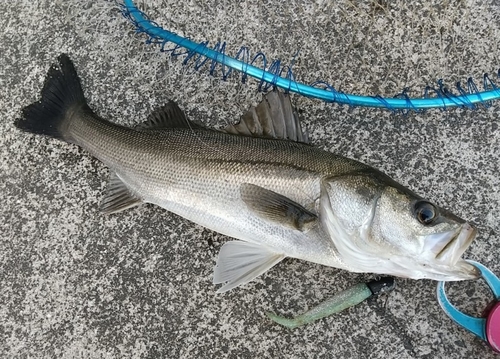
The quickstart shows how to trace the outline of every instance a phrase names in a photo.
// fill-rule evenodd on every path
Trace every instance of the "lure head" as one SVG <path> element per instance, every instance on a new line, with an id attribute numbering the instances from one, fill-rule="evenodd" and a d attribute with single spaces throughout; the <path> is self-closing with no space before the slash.
<path id="1" fill-rule="evenodd" d="M 325 179 L 322 184 L 320 212 L 321 222 L 333 241 L 347 269 L 357 272 L 368 272 L 386 274 L 416 279 L 424 278 L 447 281 L 473 279 L 477 278 L 480 274 L 476 268 L 461 257 L 476 235 L 476 231 L 472 226 L 450 212 L 423 199 L 376 170 L 354 175 L 347 175 Z"/>

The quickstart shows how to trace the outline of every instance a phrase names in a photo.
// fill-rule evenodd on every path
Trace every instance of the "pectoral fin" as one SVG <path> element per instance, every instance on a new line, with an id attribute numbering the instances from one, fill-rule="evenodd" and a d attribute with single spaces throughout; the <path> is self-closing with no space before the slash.
<path id="1" fill-rule="evenodd" d="M 305 231 L 309 230 L 317 221 L 317 216 L 313 213 L 309 211 L 299 204 L 284 196 L 256 185 L 246 183 L 241 186 L 240 190 L 241 198 L 248 207 L 252 211 L 262 218 L 278 223 L 296 230 Z"/>
<path id="2" fill-rule="evenodd" d="M 101 204 L 101 211 L 106 214 L 116 213 L 135 206 L 139 205 L 143 202 L 139 197 L 132 193 L 122 181 L 115 173 L 111 173 L 110 176 L 109 182 L 105 196 Z"/>
<path id="3" fill-rule="evenodd" d="M 216 266 L 214 270 L 214 275 L 213 284 L 226 283 L 216 293 L 222 293 L 248 282 L 265 272 L 279 262 L 285 257 L 283 254 L 275 253 L 264 246 L 242 241 L 231 241 L 223 245 L 220 251 Z"/>

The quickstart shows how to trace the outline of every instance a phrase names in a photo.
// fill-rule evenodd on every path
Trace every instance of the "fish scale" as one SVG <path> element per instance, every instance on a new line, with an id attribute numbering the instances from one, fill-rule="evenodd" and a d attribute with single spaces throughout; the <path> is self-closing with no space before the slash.
<path id="1" fill-rule="evenodd" d="M 213 230 L 243 240 L 264 244 L 280 252 L 292 252 L 283 247 L 283 243 L 288 243 L 293 236 L 303 235 L 262 220 L 249 213 L 240 197 L 239 188 L 242 183 L 250 182 L 283 194 L 297 201 L 315 202 L 319 197 L 319 183 L 325 168 L 329 168 L 332 174 L 340 174 L 339 168 L 345 172 L 367 167 L 359 163 L 341 158 L 337 166 L 330 165 L 339 157 L 305 144 L 239 136 L 208 130 L 174 129 L 144 131 L 138 132 L 86 114 L 74 119 L 68 134 L 76 144 L 84 148 L 118 174 L 127 187 L 145 201 L 155 204 Z M 324 247 L 333 246 L 328 240 L 327 246 L 315 242 L 326 242 L 323 236 L 317 235 L 295 240 L 295 244 L 303 243 L 305 247 L 295 246 L 294 256 L 303 259 L 323 257 Z M 313 159 L 319 154 L 326 161 L 322 162 Z M 244 151 L 238 151 L 243 145 Z"/>

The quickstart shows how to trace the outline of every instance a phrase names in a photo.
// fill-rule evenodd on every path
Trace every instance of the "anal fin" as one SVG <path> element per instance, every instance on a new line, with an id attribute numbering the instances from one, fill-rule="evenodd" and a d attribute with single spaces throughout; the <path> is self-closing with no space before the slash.
<path id="1" fill-rule="evenodd" d="M 216 266 L 214 270 L 214 284 L 226 283 L 222 287 L 218 289 L 217 293 L 222 293 L 248 282 L 265 272 L 282 260 L 285 256 L 281 254 L 273 252 L 264 246 L 242 241 L 232 241 L 224 244 L 220 251 Z"/>
<path id="2" fill-rule="evenodd" d="M 101 204 L 101 211 L 106 214 L 116 213 L 135 206 L 139 205 L 143 202 L 139 197 L 132 193 L 122 181 L 115 173 L 111 173 L 108 186 L 107 191 Z"/>

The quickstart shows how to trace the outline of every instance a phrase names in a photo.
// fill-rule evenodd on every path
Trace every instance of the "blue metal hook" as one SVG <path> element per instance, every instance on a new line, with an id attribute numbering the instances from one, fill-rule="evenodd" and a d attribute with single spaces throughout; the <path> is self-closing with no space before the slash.
<path id="1" fill-rule="evenodd" d="M 489 306 L 484 318 L 472 317 L 461 312 L 449 302 L 445 292 L 444 286 L 445 282 L 438 282 L 437 289 L 437 299 L 442 308 L 448 316 L 458 324 L 488 343 L 495 351 L 500 352 L 500 279 L 493 274 L 490 270 L 483 265 L 475 261 L 467 260 L 481 271 L 481 275 L 488 285 L 495 296 L 494 302 Z"/>

